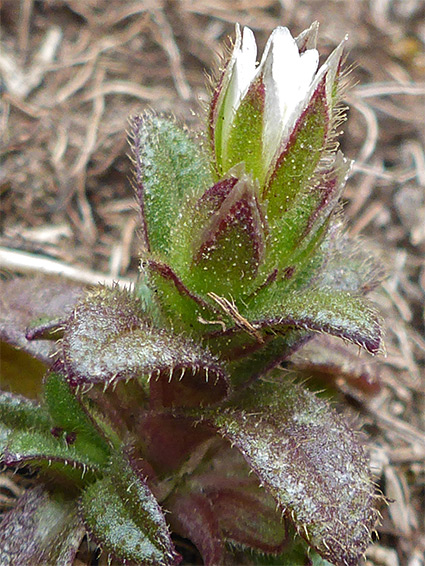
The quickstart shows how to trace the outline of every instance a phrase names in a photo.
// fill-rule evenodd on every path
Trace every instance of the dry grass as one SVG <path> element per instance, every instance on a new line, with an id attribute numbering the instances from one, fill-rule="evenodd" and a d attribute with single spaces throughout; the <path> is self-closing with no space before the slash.
<path id="1" fill-rule="evenodd" d="M 348 65 L 354 65 L 351 76 L 354 85 L 345 98 L 351 108 L 343 140 L 344 153 L 357 161 L 346 192 L 346 210 L 351 219 L 351 232 L 364 234 L 385 260 L 389 276 L 375 298 L 385 316 L 387 357 L 374 361 L 384 384 L 382 393 L 371 399 L 345 386 L 346 399 L 355 404 L 371 437 L 372 460 L 380 486 L 393 502 L 384 511 L 379 541 L 368 550 L 367 564 L 378 566 L 419 566 L 424 564 L 425 540 L 425 387 L 424 382 L 425 350 L 424 327 L 425 280 L 425 112 L 425 8 L 422 0 L 327 0 L 185 0 L 162 2 L 151 0 L 44 0 L 4 0 L 2 7 L 3 44 L 0 61 L 4 92 L 1 103 L 2 159 L 0 182 L 4 213 L 0 242 L 0 257 L 5 268 L 22 272 L 37 269 L 58 271 L 87 281 L 134 278 L 137 269 L 138 219 L 128 180 L 129 170 L 125 132 L 128 116 L 149 107 L 171 113 L 192 125 L 199 125 L 199 100 L 207 98 L 203 70 L 212 68 L 223 41 L 237 22 L 253 27 L 263 44 L 270 29 L 283 22 L 296 34 L 316 19 L 321 22 L 320 49 L 325 55 L 348 33 Z M 0 504 L 7 506 L 16 494 L 9 476 L 2 476 Z"/>

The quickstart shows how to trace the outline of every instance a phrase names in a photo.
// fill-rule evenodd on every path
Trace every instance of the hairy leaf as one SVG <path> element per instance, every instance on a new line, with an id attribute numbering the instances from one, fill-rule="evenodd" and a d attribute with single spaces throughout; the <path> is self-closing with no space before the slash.
<path id="1" fill-rule="evenodd" d="M 61 426 L 67 420 L 72 420 L 75 424 L 78 419 L 77 414 L 70 416 L 62 415 L 57 424 L 44 407 L 20 397 L 7 393 L 0 393 L 0 460 L 7 465 L 18 465 L 28 463 L 47 469 L 54 462 L 50 472 L 63 474 L 73 480 L 79 481 L 87 468 L 92 470 L 101 468 L 107 463 L 109 451 L 102 439 L 89 438 L 75 434 L 75 429 L 64 430 Z M 71 404 L 62 403 L 63 410 L 69 410 Z M 53 417 L 57 416 L 53 410 Z M 79 468 L 74 471 L 73 466 Z"/>
<path id="2" fill-rule="evenodd" d="M 47 434 L 50 430 L 52 423 L 51 419 L 46 410 L 37 403 L 20 396 L 5 392 L 0 392 L 0 454 L 3 454 L 4 450 L 7 445 L 8 439 L 10 435 L 17 431 L 30 430 L 37 430 L 45 432 Z"/>
<path id="3" fill-rule="evenodd" d="M 257 485 L 242 484 L 238 486 L 232 485 L 230 481 L 228 487 L 222 486 L 216 489 L 210 488 L 207 492 L 224 537 L 228 541 L 267 553 L 276 553 L 281 551 L 286 541 L 286 529 L 272 498 L 268 499 L 266 493 L 262 494 Z"/>
<path id="4" fill-rule="evenodd" d="M 218 380 L 227 389 L 224 372 L 216 359 L 200 346 L 185 337 L 176 335 L 166 330 L 159 330 L 148 325 L 143 319 L 141 303 L 132 293 L 116 289 L 101 288 L 94 291 L 78 304 L 67 323 L 63 343 L 63 352 L 68 378 L 72 384 L 93 383 L 101 383 L 111 385 L 122 379 L 143 378 L 146 384 L 151 378 L 157 378 L 164 373 L 170 381 L 183 378 L 186 372 L 196 374 L 198 378 L 211 383 L 211 388 Z"/>
<path id="5" fill-rule="evenodd" d="M 319 335 L 310 340 L 302 349 L 289 358 L 288 366 L 298 372 L 302 371 L 306 377 L 316 377 L 327 385 L 335 383 L 340 386 L 342 380 L 352 386 L 368 394 L 376 394 L 381 390 L 380 373 L 379 366 L 371 363 L 369 357 L 360 355 L 358 348 L 352 345 L 343 344 L 335 338 L 327 335 Z"/>
<path id="6" fill-rule="evenodd" d="M 170 519 L 173 530 L 193 542 L 201 554 L 204 566 L 215 566 L 219 564 L 223 564 L 223 558 L 225 554 L 225 545 L 219 527 L 216 515 L 216 510 L 209 499 L 201 493 L 188 493 L 188 494 L 175 497 L 166 501 L 171 513 Z"/>
<path id="7" fill-rule="evenodd" d="M 18 277 L 8 280 L 0 280 L 0 303 L 1 307 L 0 326 L 0 339 L 32 355 L 47 365 L 51 363 L 51 356 L 56 348 L 55 344 L 49 341 L 40 340 L 34 341 L 28 341 L 26 337 L 26 331 L 28 327 L 65 318 L 83 292 L 83 286 L 62 278 L 44 275 L 38 275 L 34 277 Z"/>
<path id="8" fill-rule="evenodd" d="M 288 545 L 282 553 L 277 555 L 267 555 L 251 552 L 253 551 L 243 553 L 248 559 L 250 564 L 260 566 L 331 566 L 330 562 L 324 559 L 307 545 L 299 536 L 288 540 Z M 238 552 L 238 557 L 241 555 Z"/>
<path id="9" fill-rule="evenodd" d="M 4 566 L 30 566 L 38 564 L 45 564 L 51 566 L 72 566 L 77 552 L 85 532 L 84 528 L 78 516 L 76 504 L 72 500 L 68 500 L 58 494 L 50 493 L 42 484 L 27 490 L 14 508 L 5 515 L 0 525 L 0 563 Z"/>
<path id="10" fill-rule="evenodd" d="M 135 433 L 140 443 L 143 456 L 153 467 L 158 476 L 167 477 L 172 473 L 177 472 L 184 463 L 206 442 L 216 435 L 212 428 L 198 423 L 192 418 L 179 417 L 165 413 L 146 412 L 141 418 Z M 136 441 L 136 449 L 140 448 Z"/>
<path id="11" fill-rule="evenodd" d="M 162 510 L 145 482 L 135 473 L 127 459 L 122 457 L 116 457 L 113 462 L 108 474 L 101 479 L 87 487 L 80 498 L 80 509 L 86 526 L 92 535 L 105 551 L 120 560 L 134 562 L 138 564 L 157 566 L 170 566 L 178 563 L 178 556 L 174 550 Z"/>
<path id="12" fill-rule="evenodd" d="M 369 543 L 369 533 L 373 528 L 376 520 L 374 488 L 369 474 L 367 457 L 354 432 L 350 430 L 342 418 L 321 399 L 288 380 L 258 382 L 211 418 L 221 434 L 240 450 L 265 487 L 270 491 L 280 507 L 293 521 L 299 533 L 326 559 L 338 566 L 355 566 Z"/>
<path id="13" fill-rule="evenodd" d="M 379 318 L 369 302 L 363 297 L 344 291 L 336 291 L 330 287 L 285 294 L 283 302 L 274 289 L 269 292 L 264 292 L 249 308 L 249 315 L 251 319 L 256 320 L 252 324 L 255 328 L 268 330 L 272 332 L 279 332 L 290 327 L 334 335 L 349 341 L 362 347 L 372 354 L 379 353 L 381 346 L 381 330 Z"/>
<path id="14" fill-rule="evenodd" d="M 87 471 L 101 471 L 107 461 L 102 453 L 95 453 L 84 446 L 80 448 L 67 443 L 65 438 L 61 435 L 56 437 L 53 433 L 49 434 L 36 431 L 29 432 L 23 431 L 17 431 L 9 436 L 8 442 L 3 457 L 3 462 L 8 466 L 31 464 L 46 471 L 51 475 L 64 477 L 78 483 L 83 479 Z"/>
<path id="15" fill-rule="evenodd" d="M 185 473 L 172 494 L 164 503 L 171 512 L 172 525 L 176 522 L 183 530 L 177 531 L 194 541 L 205 560 L 216 564 L 221 563 L 217 558 L 214 563 L 210 555 L 221 549 L 223 541 L 267 553 L 275 553 L 281 551 L 287 539 L 287 530 L 273 497 L 263 488 L 259 486 L 258 479 L 253 475 L 241 454 L 222 440 L 200 446 L 205 451 L 200 451 L 197 458 L 192 455 L 193 469 L 192 473 Z M 199 509 L 198 513 L 193 513 L 193 509 Z M 183 471 L 188 471 L 186 466 Z"/>
<path id="16" fill-rule="evenodd" d="M 337 290 L 365 294 L 377 287 L 384 277 L 384 268 L 378 259 L 372 256 L 365 242 L 361 240 L 349 238 L 345 232 L 343 222 L 339 219 L 335 219 L 330 227 L 328 236 L 323 242 L 321 247 L 326 259 L 322 268 L 317 275 L 317 285 L 331 287 Z"/>
<path id="17" fill-rule="evenodd" d="M 86 454 L 91 460 L 100 464 L 107 462 L 110 453 L 110 449 L 100 430 L 96 427 L 66 380 L 65 376 L 58 372 L 53 372 L 47 375 L 44 385 L 44 398 L 50 414 L 56 428 L 62 429 L 69 443 L 78 451 Z"/>
<path id="18" fill-rule="evenodd" d="M 189 198 L 201 194 L 211 183 L 211 174 L 206 156 L 197 143 L 190 138 L 187 131 L 178 126 L 174 121 L 148 113 L 132 118 L 130 136 L 135 167 L 135 183 L 144 225 L 145 246 L 152 251 L 168 252 L 172 244 L 170 237 L 171 227 L 178 223 L 181 211 Z"/>

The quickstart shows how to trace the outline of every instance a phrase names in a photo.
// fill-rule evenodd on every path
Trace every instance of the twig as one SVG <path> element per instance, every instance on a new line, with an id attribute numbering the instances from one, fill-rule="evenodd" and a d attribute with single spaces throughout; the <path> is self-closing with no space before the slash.
<path id="1" fill-rule="evenodd" d="M 161 43 L 168 56 L 169 61 L 174 82 L 178 93 L 183 100 L 189 100 L 191 97 L 191 89 L 185 75 L 183 68 L 179 49 L 175 41 L 172 29 L 162 10 L 156 10 L 151 13 L 156 24 L 157 23 L 162 42 Z"/>
<path id="2" fill-rule="evenodd" d="M 412 83 L 402 84 L 395 82 L 377 82 L 367 85 L 359 86 L 352 90 L 352 95 L 356 97 L 363 98 L 377 97 L 391 95 L 401 95 L 420 96 L 425 95 L 425 83 Z"/>
<path id="3" fill-rule="evenodd" d="M 0 265 L 2 269 L 22 273 L 29 273 L 40 272 L 53 275 L 58 275 L 86 284 L 91 284 L 95 285 L 102 283 L 109 285 L 115 282 L 122 286 L 130 286 L 135 282 L 131 279 L 125 278 L 112 277 L 99 272 L 92 271 L 80 266 L 78 267 L 71 266 L 49 258 L 24 252 L 12 250 L 6 248 L 0 247 Z"/>

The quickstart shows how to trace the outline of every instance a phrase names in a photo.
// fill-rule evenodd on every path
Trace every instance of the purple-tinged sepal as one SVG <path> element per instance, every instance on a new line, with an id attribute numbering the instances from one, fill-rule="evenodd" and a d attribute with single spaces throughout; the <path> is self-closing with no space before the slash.
<path id="1" fill-rule="evenodd" d="M 265 255 L 266 234 L 267 230 L 264 212 L 258 199 L 258 186 L 249 175 L 242 174 L 237 178 L 232 178 L 216 184 L 203 195 L 196 205 L 200 218 L 205 218 L 206 222 L 198 226 L 198 231 L 193 240 L 192 277 L 197 278 L 196 287 L 201 286 L 203 292 L 224 292 L 228 295 L 248 288 L 256 275 Z"/>

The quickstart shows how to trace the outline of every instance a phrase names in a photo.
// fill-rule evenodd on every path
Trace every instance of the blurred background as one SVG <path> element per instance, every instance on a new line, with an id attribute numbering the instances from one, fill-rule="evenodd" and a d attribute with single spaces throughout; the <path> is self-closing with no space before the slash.
<path id="1" fill-rule="evenodd" d="M 251 27 L 257 35 L 260 53 L 271 30 L 278 25 L 287 25 L 295 36 L 317 19 L 320 23 L 318 47 L 323 60 L 348 33 L 346 53 L 349 85 L 344 102 L 350 107 L 340 143 L 345 154 L 356 161 L 343 199 L 351 234 L 362 234 L 365 244 L 373 248 L 386 265 L 387 279 L 373 297 L 385 318 L 387 355 L 368 362 L 370 372 L 382 379 L 382 392 L 373 398 L 349 386 L 340 390 L 370 438 L 372 464 L 379 486 L 393 502 L 384 508 L 379 540 L 367 552 L 367 564 L 375 566 L 423 566 L 425 547 L 425 339 L 424 335 L 425 271 L 425 4 L 423 0 L 169 0 L 4 0 L 1 5 L 2 45 L 0 56 L 1 89 L 0 126 L 2 137 L 0 183 L 2 214 L 0 241 L 0 259 L 4 272 L 67 272 L 69 277 L 87 282 L 116 279 L 135 280 L 138 263 L 138 215 L 130 183 L 130 165 L 126 135 L 129 116 L 148 108 L 175 115 L 178 120 L 200 130 L 206 121 L 203 105 L 208 98 L 208 74 L 217 69 L 224 45 L 229 46 L 235 22 Z M 1 489 L 0 504 L 13 505 L 13 490 Z"/>

